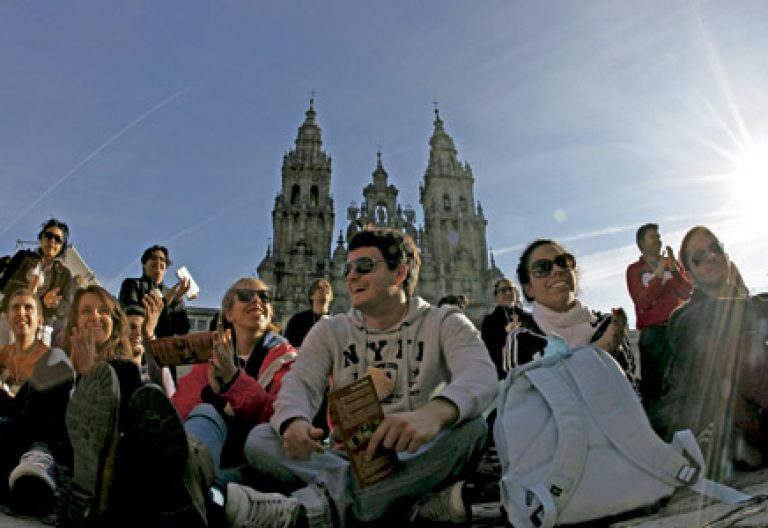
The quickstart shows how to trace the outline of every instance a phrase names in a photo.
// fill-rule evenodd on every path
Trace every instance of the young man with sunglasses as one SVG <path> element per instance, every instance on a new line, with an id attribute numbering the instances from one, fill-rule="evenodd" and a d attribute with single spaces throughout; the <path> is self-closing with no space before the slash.
<path id="1" fill-rule="evenodd" d="M 629 265 L 626 271 L 626 281 L 629 292 L 635 306 L 636 318 L 636 328 L 640 330 L 639 345 L 641 372 L 640 388 L 644 407 L 654 428 L 658 431 L 660 426 L 657 416 L 657 409 L 661 397 L 663 377 L 669 365 L 671 357 L 666 338 L 667 324 L 671 312 L 689 297 L 692 289 L 684 271 L 675 258 L 672 248 L 667 246 L 665 254 L 661 253 L 662 243 L 657 224 L 648 223 L 641 226 L 636 233 L 636 242 L 642 254 L 637 261 Z"/>
<path id="2" fill-rule="evenodd" d="M 42 304 L 44 324 L 53 332 L 51 342 L 59 346 L 63 341 L 60 331 L 64 326 L 67 314 L 74 292 L 74 282 L 70 271 L 63 262 L 66 251 L 69 232 L 67 224 L 55 218 L 51 218 L 43 224 L 38 236 L 40 246 L 36 251 L 21 250 L 14 255 L 0 278 L 0 290 L 4 295 L 3 300 L 0 304 L 0 311 L 5 312 L 8 307 L 8 300 L 13 292 L 22 288 L 28 288 L 38 296 Z"/>
<path id="3" fill-rule="evenodd" d="M 509 278 L 504 277 L 496 281 L 493 291 L 496 304 L 495 310 L 483 318 L 481 325 L 481 337 L 496 368 L 498 379 L 504 379 L 506 372 L 503 366 L 502 351 L 506 341 L 507 333 L 513 330 L 522 312 L 518 290 Z"/>
<path id="4" fill-rule="evenodd" d="M 421 261 L 412 238 L 394 229 L 369 227 L 352 237 L 344 272 L 353 307 L 347 313 L 320 320 L 308 334 L 291 371 L 284 377 L 271 422 L 252 429 L 245 447 L 246 458 L 261 482 L 290 491 L 290 496 L 262 493 L 232 483 L 227 487 L 226 512 L 231 526 L 342 526 L 397 516 L 418 520 L 466 522 L 469 510 L 462 497 L 464 475 L 475 468 L 488 431 L 481 413 L 495 399 L 498 384 L 486 350 L 471 322 L 455 307 L 435 308 L 414 294 Z M 400 461 L 394 473 L 370 486 L 360 488 L 345 457 L 319 443 L 321 432 L 310 425 L 330 376 L 334 388 L 343 387 L 362 377 L 371 367 L 386 371 L 393 385 L 381 401 L 385 417 L 373 434 L 368 445 L 369 455 L 380 448 L 396 450 Z"/>
<path id="5" fill-rule="evenodd" d="M 680 255 L 684 266 L 694 283 L 692 297 L 671 315 L 667 336 L 674 356 L 665 386 L 668 390 L 662 399 L 661 415 L 668 432 L 690 428 L 698 438 L 705 457 L 710 478 L 727 479 L 735 466 L 758 467 L 768 463 L 768 391 L 765 380 L 768 369 L 768 297 L 764 295 L 750 296 L 737 269 L 712 231 L 703 226 L 697 226 L 688 231 L 681 244 Z"/>

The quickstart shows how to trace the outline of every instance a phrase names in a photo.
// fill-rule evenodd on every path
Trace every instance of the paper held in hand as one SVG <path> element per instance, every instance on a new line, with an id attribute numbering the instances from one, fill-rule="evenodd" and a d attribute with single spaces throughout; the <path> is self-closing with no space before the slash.
<path id="1" fill-rule="evenodd" d="M 390 475 L 396 468 L 398 460 L 395 451 L 380 447 L 369 462 L 365 457 L 369 440 L 378 425 L 382 422 L 384 415 L 370 374 L 346 386 L 329 393 L 329 405 L 335 426 L 339 432 L 360 487 L 368 486 Z"/>

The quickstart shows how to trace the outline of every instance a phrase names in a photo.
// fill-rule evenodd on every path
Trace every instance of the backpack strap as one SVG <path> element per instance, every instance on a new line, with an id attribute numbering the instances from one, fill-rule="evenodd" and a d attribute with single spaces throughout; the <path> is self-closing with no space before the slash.
<path id="1" fill-rule="evenodd" d="M 526 504 L 531 514 L 531 520 L 535 526 L 550 526 L 546 519 L 556 519 L 558 509 L 563 509 L 569 502 L 582 475 L 588 451 L 588 440 L 583 413 L 578 403 L 578 398 L 568 383 L 564 382 L 562 375 L 556 368 L 534 368 L 524 374 L 546 401 L 551 410 L 557 430 L 557 445 L 548 470 L 539 483 L 526 492 Z"/>
<path id="2" fill-rule="evenodd" d="M 733 488 L 702 477 L 697 480 L 689 487 L 699 493 L 718 500 L 727 504 L 735 504 L 751 500 L 755 497 L 743 493 Z M 703 455 L 698 444 L 690 430 L 682 430 L 675 433 L 672 440 L 672 448 L 682 453 L 692 453 L 694 458 L 703 460 Z M 702 475 L 704 472 L 704 466 L 702 466 Z"/>

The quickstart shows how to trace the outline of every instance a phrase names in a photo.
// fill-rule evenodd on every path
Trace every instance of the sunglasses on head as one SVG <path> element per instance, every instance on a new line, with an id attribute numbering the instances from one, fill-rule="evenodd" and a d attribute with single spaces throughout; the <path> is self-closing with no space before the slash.
<path id="1" fill-rule="evenodd" d="M 691 263 L 697 267 L 704 263 L 709 257 L 711 255 L 719 256 L 724 254 L 724 248 L 722 244 L 714 240 L 707 249 L 700 248 L 693 253 L 691 257 Z"/>
<path id="2" fill-rule="evenodd" d="M 272 294 L 267 290 L 243 289 L 236 289 L 234 292 L 236 297 L 240 302 L 245 303 L 249 303 L 253 301 L 254 297 L 258 297 L 259 300 L 264 303 L 272 303 Z"/>
<path id="3" fill-rule="evenodd" d="M 378 262 L 387 262 L 383 259 L 375 259 L 368 257 L 359 257 L 351 261 L 344 263 L 342 270 L 344 278 L 348 276 L 350 272 L 354 269 L 357 273 L 362 275 L 370 273 Z"/>
<path id="4" fill-rule="evenodd" d="M 576 263 L 575 258 L 572 254 L 564 253 L 557 256 L 553 259 L 539 259 L 532 263 L 531 268 L 531 274 L 537 278 L 546 278 L 552 273 L 554 264 L 563 270 L 571 270 L 575 269 Z"/>
<path id="5" fill-rule="evenodd" d="M 57 234 L 50 232 L 45 231 L 43 235 L 47 240 L 56 242 L 58 244 L 62 244 L 63 242 L 63 237 Z"/>

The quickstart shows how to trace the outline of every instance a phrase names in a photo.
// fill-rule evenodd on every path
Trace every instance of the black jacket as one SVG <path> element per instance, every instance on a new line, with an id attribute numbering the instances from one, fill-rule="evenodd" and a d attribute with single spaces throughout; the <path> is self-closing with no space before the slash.
<path id="1" fill-rule="evenodd" d="M 506 373 L 503 368 L 502 355 L 502 350 L 505 344 L 507 333 L 505 327 L 516 314 L 522 320 L 524 313 L 522 309 L 516 306 L 512 307 L 497 305 L 494 311 L 484 317 L 481 324 L 481 337 L 497 370 L 498 379 L 504 379 Z"/>
<path id="2" fill-rule="evenodd" d="M 70 271 L 58 257 L 52 261 L 51 269 L 44 284 L 38 289 L 37 293 L 41 301 L 47 292 L 57 287 L 62 298 L 57 307 L 47 308 L 43 302 L 43 314 L 45 322 L 49 323 L 52 319 L 65 319 L 74 294 L 74 282 Z M 3 300 L 0 306 L 0 311 L 5 312 L 8 306 L 10 295 L 17 290 L 28 287 L 27 273 L 41 261 L 42 257 L 39 251 L 21 250 L 12 257 L 0 278 L 0 290 L 4 295 Z"/>
<path id="3" fill-rule="evenodd" d="M 128 278 L 123 281 L 119 295 L 119 301 L 124 309 L 131 305 L 142 306 L 142 300 L 144 296 L 154 289 L 159 289 L 164 298 L 164 307 L 159 319 L 155 332 L 156 337 L 165 337 L 175 335 L 183 335 L 189 333 L 190 323 L 183 301 L 165 303 L 165 295 L 169 290 L 163 283 L 157 284 L 144 274 L 141 278 Z"/>

